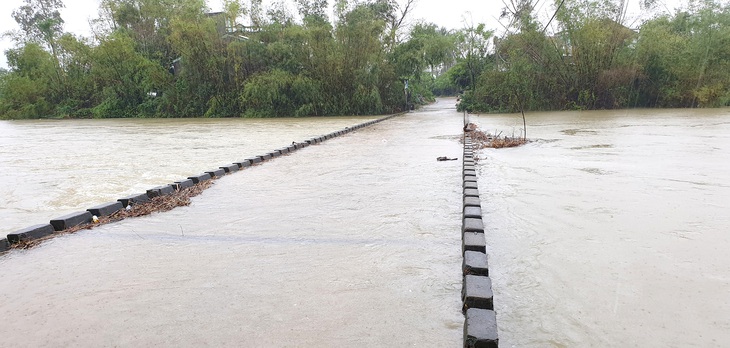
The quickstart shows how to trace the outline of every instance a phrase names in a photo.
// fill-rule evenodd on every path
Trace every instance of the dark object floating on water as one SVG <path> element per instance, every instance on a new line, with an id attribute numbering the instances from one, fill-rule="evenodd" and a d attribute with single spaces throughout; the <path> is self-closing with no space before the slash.
<path id="1" fill-rule="evenodd" d="M 449 158 L 445 156 L 439 156 L 441 157 L 437 157 L 437 161 L 451 161 L 459 159 L 457 158 Z"/>

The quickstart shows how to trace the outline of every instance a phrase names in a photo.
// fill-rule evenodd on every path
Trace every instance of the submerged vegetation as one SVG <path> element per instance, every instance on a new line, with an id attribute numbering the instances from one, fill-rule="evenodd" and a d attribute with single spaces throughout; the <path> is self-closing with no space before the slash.
<path id="1" fill-rule="evenodd" d="M 224 11 L 210 14 L 203 0 L 101 0 L 98 18 L 93 21 L 93 38 L 84 38 L 65 32 L 59 10 L 64 6 L 61 0 L 28 0 L 12 13 L 21 30 L 10 33 L 17 46 L 5 52 L 10 70 L 0 70 L 0 118 L 15 119 L 50 117 L 89 118 L 130 117 L 255 117 L 390 114 L 433 99 L 433 95 L 454 95 L 462 92 L 461 111 L 508 111 L 645 107 L 713 107 L 730 105 L 730 6 L 711 0 L 692 0 L 688 8 L 646 20 L 633 29 L 625 23 L 625 0 L 554 0 L 555 17 L 540 21 L 535 11 L 536 0 L 505 0 L 500 24 L 504 30 L 498 35 L 480 23 L 453 32 L 429 23 L 404 24 L 416 0 L 308 0 L 295 0 L 297 11 L 292 14 L 281 1 L 265 8 L 261 0 L 224 0 Z M 642 2 L 652 7 L 652 0 Z"/>

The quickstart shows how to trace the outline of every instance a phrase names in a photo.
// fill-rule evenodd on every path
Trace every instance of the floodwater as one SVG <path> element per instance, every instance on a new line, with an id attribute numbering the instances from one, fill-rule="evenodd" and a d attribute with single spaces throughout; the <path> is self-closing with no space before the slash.
<path id="1" fill-rule="evenodd" d="M 453 110 L 454 99 L 446 99 L 425 109 L 375 125 L 222 178 L 186 207 L 55 238 L 33 249 L 0 254 L 0 304 L 2 345 L 12 346 L 98 346 L 389 347 L 393 346 L 460 347 L 463 323 L 460 298 L 461 161 L 435 162 L 435 156 L 460 157 L 461 115 Z M 520 148 L 478 151 L 478 168 L 501 347 L 721 347 L 730 342 L 730 213 L 730 109 L 527 113 L 529 137 L 538 140 Z M 1 172 L 15 196 L 28 210 L 49 211 L 59 205 L 72 211 L 266 151 L 363 121 L 348 118 L 327 120 L 201 120 L 87 121 L 0 124 L 3 146 L 17 139 L 36 151 L 9 160 L 2 146 L 2 166 L 13 165 L 20 177 Z M 523 121 L 514 115 L 469 116 L 485 129 L 518 134 Z M 71 129 L 85 137 L 66 136 L 64 141 L 88 144 L 70 156 L 63 140 L 51 140 L 50 134 L 69 134 Z M 69 195 L 63 188 L 77 185 L 90 179 L 103 188 Z M 124 174 L 114 169 L 122 163 L 140 166 Z M 19 228 L 39 222 L 20 221 Z M 112 185 L 114 175 L 127 175 Z M 117 193 L 100 193 L 117 186 Z M 43 198 L 50 187 L 53 198 Z"/>
<path id="2" fill-rule="evenodd" d="M 192 200 L 192 205 L 54 238 L 34 248 L 0 255 L 0 304 L 2 345 L 15 347 L 60 346 L 192 346 L 271 347 L 452 347 L 461 345 L 463 321 L 460 298 L 461 280 L 461 161 L 436 162 L 438 156 L 460 157 L 461 114 L 454 112 L 452 99 L 421 111 L 391 119 L 216 180 L 213 186 Z M 215 132 L 212 126 L 204 137 L 182 125 L 165 136 L 168 145 L 154 146 L 155 152 L 179 145 L 164 156 L 149 154 L 140 146 L 138 155 L 150 168 L 187 150 L 176 131 L 189 134 L 201 148 L 231 144 L 230 131 Z M 320 125 L 321 120 L 302 120 L 305 133 L 324 133 L 363 121 L 352 119 L 350 123 Z M 215 157 L 225 164 L 261 151 L 247 147 L 231 158 Z M 102 155 L 91 167 L 105 168 L 121 161 Z M 292 142 L 289 134 L 260 150 L 269 150 Z M 109 131 L 106 140 L 114 140 L 114 132 Z"/>
<path id="3" fill-rule="evenodd" d="M 132 194 L 143 193 L 150 188 L 169 183 L 288 145 L 293 141 L 300 141 L 372 119 L 372 117 L 338 117 L 330 118 L 232 119 L 120 119 L 96 120 L 0 121 L 0 234 L 4 235 L 21 228 L 47 222 L 53 218 L 104 203 Z"/>
<path id="4" fill-rule="evenodd" d="M 501 346 L 508 347 L 721 347 L 730 344 L 730 152 L 730 109 L 709 110 L 636 110 L 581 112 L 527 113 L 528 137 L 539 140 L 521 148 L 481 151 L 478 171 L 487 238 Z M 491 131 L 520 134 L 522 119 L 514 115 L 471 116 L 471 121 Z"/>

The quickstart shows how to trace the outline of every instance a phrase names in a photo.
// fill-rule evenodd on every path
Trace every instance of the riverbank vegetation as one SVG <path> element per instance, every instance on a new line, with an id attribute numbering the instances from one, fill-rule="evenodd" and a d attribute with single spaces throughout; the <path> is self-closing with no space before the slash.
<path id="1" fill-rule="evenodd" d="M 261 117 L 384 114 L 406 110 L 406 80 L 411 101 L 424 102 L 432 98 L 429 87 L 422 80 L 427 68 L 441 65 L 450 52 L 444 31 L 428 24 L 418 24 L 407 30 L 403 23 L 413 5 L 413 0 L 335 1 L 334 18 L 330 22 L 328 0 L 296 0 L 298 13 L 291 13 L 281 2 L 265 8 L 260 1 L 225 0 L 225 12 L 209 13 L 203 0 L 101 0 L 99 19 L 94 20 L 94 38 L 87 39 L 64 32 L 59 11 L 63 6 L 62 0 L 25 0 L 25 4 L 12 14 L 22 30 L 12 33 L 17 47 L 6 52 L 10 69 L 0 75 L 0 116 L 12 119 L 48 117 Z"/>
<path id="2" fill-rule="evenodd" d="M 99 17 L 93 21 L 94 36 L 88 39 L 65 32 L 59 10 L 63 0 L 28 0 L 12 14 L 21 29 L 10 34 L 17 46 L 5 52 L 10 70 L 0 70 L 0 118 L 221 117 L 260 117 L 382 114 L 406 110 L 408 103 L 426 103 L 436 95 L 464 94 L 458 108 L 472 112 L 647 107 L 714 107 L 730 105 L 730 5 L 713 0 L 693 0 L 690 7 L 633 24 L 626 24 L 625 0 L 554 0 L 555 16 L 541 20 L 535 10 L 536 0 L 505 0 L 500 23 L 504 31 L 496 33 L 483 24 L 471 24 L 460 30 L 447 30 L 428 23 L 405 24 L 416 0 L 310 0 L 295 0 L 297 11 L 293 14 L 282 2 L 265 7 L 262 0 L 224 0 L 224 11 L 210 14 L 203 0 L 101 0 Z M 642 2 L 648 8 L 659 3 L 648 0 Z"/>
<path id="3" fill-rule="evenodd" d="M 626 23 L 626 0 L 555 0 L 555 16 L 540 22 L 534 12 L 536 0 L 508 0 L 502 15 L 506 32 L 498 36 L 479 27 L 466 29 L 468 52 L 449 73 L 459 88 L 466 90 L 460 105 L 462 110 L 509 112 L 532 110 L 607 109 L 642 107 L 718 107 L 730 105 L 730 5 L 725 2 L 710 0 L 693 0 L 687 8 L 655 17 L 633 25 Z M 659 1 L 643 1 L 643 9 L 661 5 Z"/>

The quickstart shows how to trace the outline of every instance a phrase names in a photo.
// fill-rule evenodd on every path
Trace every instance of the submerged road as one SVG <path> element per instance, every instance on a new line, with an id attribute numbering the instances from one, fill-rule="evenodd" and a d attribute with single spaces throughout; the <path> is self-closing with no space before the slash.
<path id="1" fill-rule="evenodd" d="M 33 249 L 0 254 L 0 299 L 2 346 L 158 346 L 323 347 L 355 346 L 370 347 L 460 347 L 464 317 L 461 312 L 461 161 L 437 162 L 437 156 L 460 157 L 461 115 L 453 109 L 453 100 L 448 99 L 420 110 L 374 125 L 224 177 L 198 197 L 189 206 L 54 238 Z"/>

